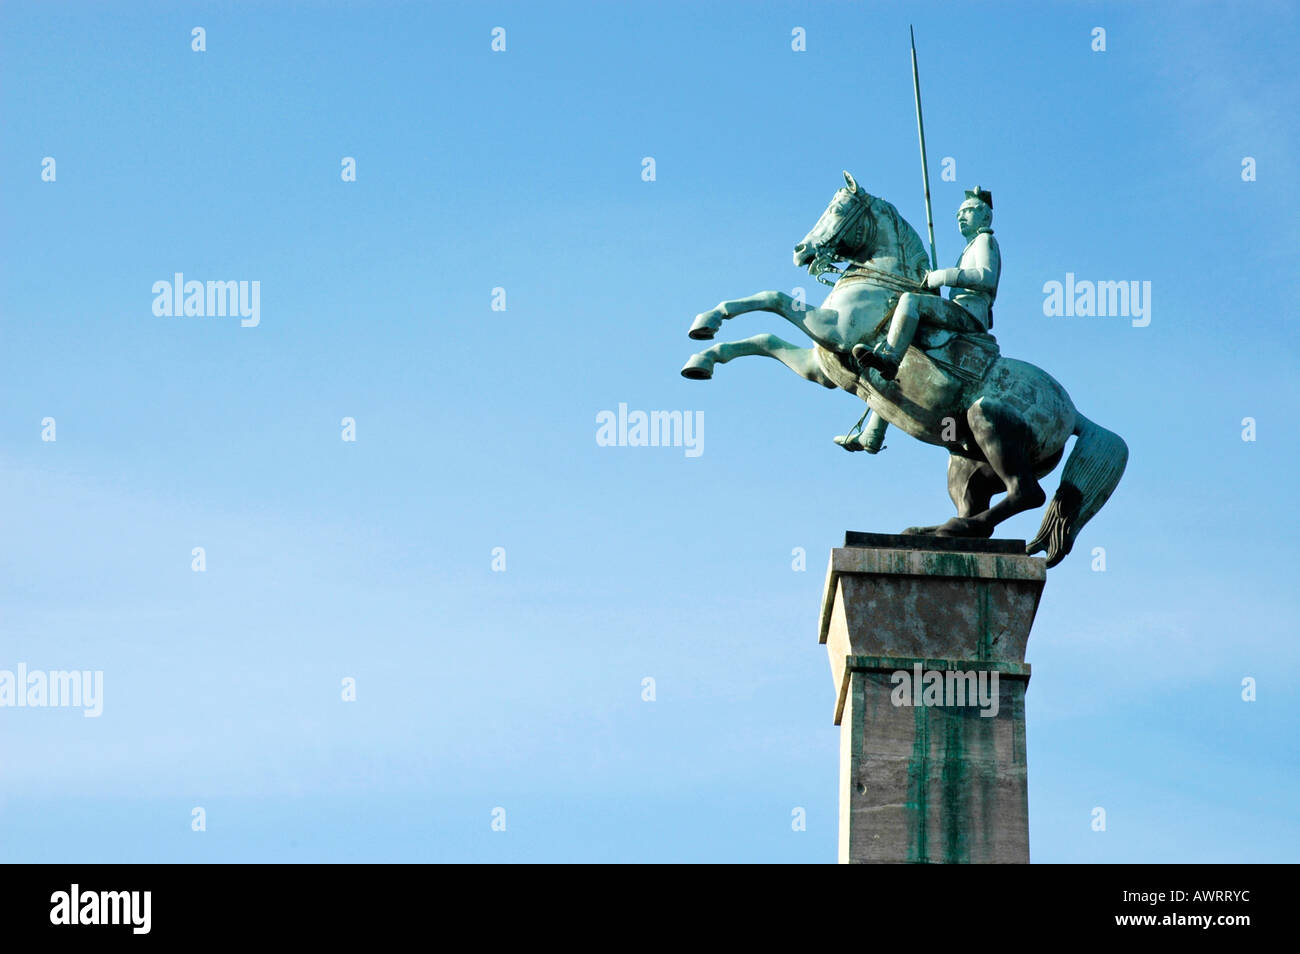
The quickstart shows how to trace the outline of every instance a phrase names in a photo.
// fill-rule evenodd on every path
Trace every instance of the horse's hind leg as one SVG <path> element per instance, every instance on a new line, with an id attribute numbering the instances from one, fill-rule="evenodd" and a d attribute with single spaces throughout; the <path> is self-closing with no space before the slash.
<path id="1" fill-rule="evenodd" d="M 988 510 L 993 496 L 1006 490 L 1006 486 L 989 463 L 951 454 L 948 473 L 948 491 L 960 517 L 970 517 Z"/>
<path id="2" fill-rule="evenodd" d="M 959 518 L 968 518 L 988 510 L 993 496 L 1006 490 L 1005 485 L 990 464 L 951 453 L 948 468 L 948 490 Z M 908 528 L 904 533 L 915 534 L 936 534 L 946 525 Z"/>
<path id="3" fill-rule="evenodd" d="M 1005 498 L 989 508 L 987 498 L 973 494 L 970 502 L 974 506 L 982 503 L 985 509 L 966 515 L 954 517 L 935 531 L 942 535 L 980 537 L 990 537 L 997 525 L 1015 514 L 1041 506 L 1047 498 L 1035 476 L 1035 463 L 1029 454 L 1034 442 L 1027 425 L 1013 409 L 994 400 L 983 398 L 967 411 L 967 420 L 974 438 L 987 459 L 989 468 L 1006 489 Z"/>
<path id="4" fill-rule="evenodd" d="M 800 376 L 829 388 L 836 388 L 835 383 L 829 379 L 821 368 L 813 349 L 799 347 L 771 334 L 760 334 L 739 341 L 719 343 L 691 357 L 680 373 L 685 377 L 700 380 L 711 379 L 715 364 L 724 364 L 737 357 L 750 356 L 766 356 L 780 361 Z"/>

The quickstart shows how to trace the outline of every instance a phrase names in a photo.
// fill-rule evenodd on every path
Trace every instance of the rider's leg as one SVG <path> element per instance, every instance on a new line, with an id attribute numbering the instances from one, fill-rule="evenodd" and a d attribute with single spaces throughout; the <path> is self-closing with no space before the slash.
<path id="1" fill-rule="evenodd" d="M 883 448 L 884 435 L 889 424 L 880 414 L 873 410 L 866 426 L 859 436 L 859 441 L 865 451 L 872 454 L 877 453 Z"/>
<path id="2" fill-rule="evenodd" d="M 889 423 L 874 410 L 870 414 L 867 425 L 858 433 L 850 437 L 846 435 L 838 435 L 833 439 L 836 444 L 850 451 L 865 451 L 870 454 L 875 454 L 884 448 L 883 439 Z"/>
<path id="3" fill-rule="evenodd" d="M 863 368 L 875 367 L 886 380 L 895 380 L 900 365 L 918 326 L 922 309 L 920 296 L 905 291 L 901 296 L 894 311 L 888 332 L 884 341 L 871 350 L 861 343 L 853 347 L 853 356 Z"/>
<path id="4" fill-rule="evenodd" d="M 919 325 L 924 322 L 928 327 L 971 333 L 987 330 L 983 324 L 960 305 L 937 295 L 905 293 L 900 297 L 885 340 L 871 350 L 860 344 L 854 347 L 853 354 L 862 368 L 875 367 L 886 380 L 893 380 Z"/>

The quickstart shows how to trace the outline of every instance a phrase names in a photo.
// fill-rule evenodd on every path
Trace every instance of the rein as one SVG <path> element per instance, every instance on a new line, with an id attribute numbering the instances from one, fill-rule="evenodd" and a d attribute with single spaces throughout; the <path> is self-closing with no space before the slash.
<path id="1" fill-rule="evenodd" d="M 848 283 L 855 281 L 871 281 L 892 291 L 918 293 L 929 293 L 930 290 L 923 285 L 897 273 L 884 270 L 868 264 L 847 259 L 845 263 L 854 271 L 845 272 L 835 284 Z"/>

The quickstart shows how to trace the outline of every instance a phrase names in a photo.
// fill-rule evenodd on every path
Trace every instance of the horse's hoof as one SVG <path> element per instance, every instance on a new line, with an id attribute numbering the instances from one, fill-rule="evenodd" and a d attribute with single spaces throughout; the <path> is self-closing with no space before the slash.
<path id="1" fill-rule="evenodd" d="M 696 354 L 691 357 L 680 372 L 683 377 L 695 380 L 707 380 L 712 378 L 714 361 L 700 354 Z"/>
<path id="2" fill-rule="evenodd" d="M 992 537 L 992 528 L 987 526 L 973 518 L 953 517 L 943 524 L 935 528 L 935 534 L 939 536 L 981 539 Z"/>
<path id="3" fill-rule="evenodd" d="M 719 329 L 723 317 L 714 310 L 697 315 L 688 333 L 689 337 L 696 340 L 711 340 Z"/>

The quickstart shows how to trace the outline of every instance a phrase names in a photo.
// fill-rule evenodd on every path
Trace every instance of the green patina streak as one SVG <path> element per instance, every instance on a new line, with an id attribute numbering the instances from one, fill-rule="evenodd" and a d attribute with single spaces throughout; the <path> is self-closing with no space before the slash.
<path id="1" fill-rule="evenodd" d="M 943 755 L 941 821 L 943 828 L 943 863 L 969 863 L 970 822 L 966 817 L 964 796 L 969 784 L 966 755 L 966 733 L 970 708 L 948 710 L 944 715 L 944 751 Z"/>
<path id="2" fill-rule="evenodd" d="M 925 572 L 927 576 L 950 577 L 973 577 L 977 575 L 978 561 L 973 555 L 953 552 L 930 552 L 925 555 Z"/>
<path id="3" fill-rule="evenodd" d="M 999 783 L 1000 773 L 997 761 L 997 753 L 995 736 L 999 729 L 993 724 L 997 719 L 976 719 L 976 725 L 980 732 L 979 739 L 981 758 L 987 759 L 988 768 L 981 773 L 978 802 L 981 842 L 985 849 L 996 841 L 997 820 L 1004 815 L 999 799 Z M 1003 700 L 1007 699 L 1004 693 Z"/>
<path id="4" fill-rule="evenodd" d="M 914 738 L 911 758 L 909 764 L 909 799 L 906 806 L 910 819 L 911 836 L 908 863 L 929 863 L 928 850 L 928 801 L 929 787 L 928 728 L 928 709 L 924 706 L 915 706 L 914 711 Z"/>
<path id="5" fill-rule="evenodd" d="M 982 661 L 992 659 L 992 634 L 990 605 L 991 595 L 991 585 L 987 582 L 981 582 L 976 585 L 976 602 L 978 617 L 978 639 L 977 658 Z"/>

